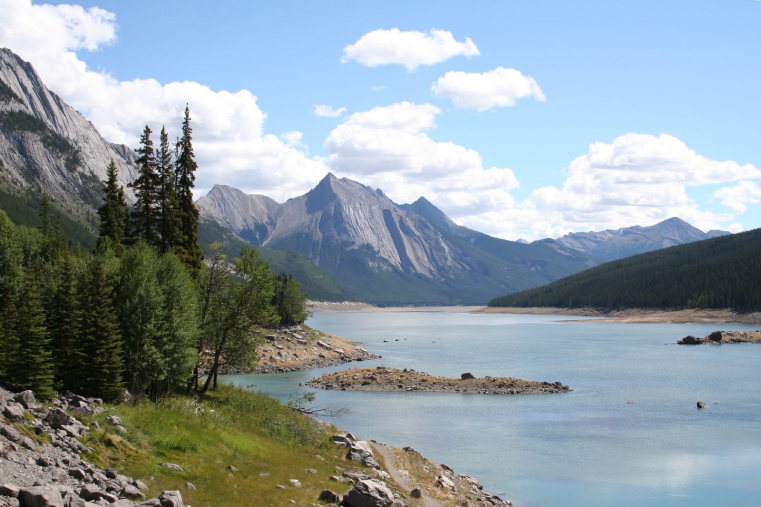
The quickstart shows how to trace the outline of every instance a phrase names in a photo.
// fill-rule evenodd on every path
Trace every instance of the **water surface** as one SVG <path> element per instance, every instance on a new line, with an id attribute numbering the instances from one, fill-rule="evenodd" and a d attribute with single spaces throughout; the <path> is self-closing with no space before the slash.
<path id="1" fill-rule="evenodd" d="M 703 336 L 718 329 L 751 329 L 747 326 L 720 324 L 619 324 L 562 322 L 576 317 L 424 312 L 319 313 L 308 320 L 310 326 L 363 342 L 367 349 L 385 356 L 380 360 L 309 371 L 272 375 L 228 376 L 234 383 L 249 385 L 283 400 L 298 398 L 307 390 L 297 385 L 325 372 L 357 366 L 384 365 L 399 368 L 412 368 L 436 375 L 457 376 L 466 371 L 478 376 L 510 376 L 568 384 L 575 391 L 564 394 L 510 396 L 439 393 L 376 393 L 315 390 L 315 407 L 349 408 L 349 412 L 328 420 L 362 437 L 400 446 L 411 445 L 428 457 L 481 480 L 488 489 L 523 506 L 632 506 L 761 505 L 761 345 L 677 346 L 673 342 L 688 334 Z M 709 403 L 708 409 L 696 410 L 697 399 Z"/>

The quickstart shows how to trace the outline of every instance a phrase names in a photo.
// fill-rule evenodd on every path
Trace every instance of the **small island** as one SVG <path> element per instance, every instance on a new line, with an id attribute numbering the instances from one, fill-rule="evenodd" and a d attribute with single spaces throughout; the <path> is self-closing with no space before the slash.
<path id="1" fill-rule="evenodd" d="M 676 342 L 680 345 L 718 344 L 735 343 L 761 343 L 761 331 L 716 331 L 703 338 L 692 336 L 687 336 Z"/>
<path id="2" fill-rule="evenodd" d="M 410 369 L 397 369 L 380 366 L 374 368 L 357 368 L 330 373 L 301 384 L 302 386 L 331 390 L 369 391 L 374 392 L 444 392 L 478 394 L 505 394 L 509 395 L 555 393 L 572 391 L 569 387 L 559 382 L 555 383 L 526 380 L 509 377 L 488 377 L 478 378 L 469 373 L 463 373 L 460 378 L 451 378 L 435 376 Z"/>

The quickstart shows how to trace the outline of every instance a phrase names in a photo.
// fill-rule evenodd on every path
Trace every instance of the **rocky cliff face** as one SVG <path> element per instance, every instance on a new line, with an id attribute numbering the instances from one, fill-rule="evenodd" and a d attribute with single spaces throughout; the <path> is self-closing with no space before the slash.
<path id="1" fill-rule="evenodd" d="M 257 245 L 300 252 L 351 292 L 368 301 L 383 304 L 414 303 L 443 304 L 466 303 L 483 303 L 500 290 L 513 291 L 539 285 L 591 266 L 586 257 L 561 253 L 547 247 L 526 245 L 490 237 L 456 225 L 442 212 L 423 198 L 410 205 L 397 205 L 381 192 L 354 181 L 328 174 L 316 187 L 306 194 L 279 204 L 262 196 L 246 195 L 234 189 L 218 186 L 197 202 L 202 215 L 232 230 L 239 236 Z"/>
<path id="2" fill-rule="evenodd" d="M 706 233 L 694 227 L 681 219 L 674 217 L 651 226 L 636 226 L 614 230 L 595 232 L 572 233 L 553 240 L 540 240 L 544 243 L 582 252 L 599 261 L 608 261 L 628 257 L 634 255 L 729 234 L 725 231 L 710 231 Z"/>
<path id="3" fill-rule="evenodd" d="M 15 191 L 45 192 L 69 211 L 80 217 L 91 216 L 100 205 L 102 194 L 102 183 L 106 178 L 106 169 L 112 159 L 119 169 L 119 178 L 126 191 L 128 199 L 132 198 L 131 190 L 125 186 L 135 178 L 134 155 L 130 148 L 105 141 L 92 124 L 44 85 L 30 63 L 24 61 L 8 49 L 0 48 L 0 185 Z"/>

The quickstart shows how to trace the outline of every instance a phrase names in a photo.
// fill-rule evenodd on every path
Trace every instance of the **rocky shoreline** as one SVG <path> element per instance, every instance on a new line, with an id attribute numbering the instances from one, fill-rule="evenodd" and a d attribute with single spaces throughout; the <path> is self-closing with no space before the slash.
<path id="1" fill-rule="evenodd" d="M 478 394 L 505 394 L 509 395 L 555 393 L 572 391 L 569 387 L 557 382 L 552 383 L 526 380 L 509 377 L 489 377 L 477 378 L 469 373 L 463 373 L 460 378 L 439 377 L 409 369 L 401 370 L 379 366 L 375 368 L 357 368 L 330 373 L 301 384 L 308 387 L 332 390 L 340 390 L 382 392 L 444 392 Z"/>
<path id="2" fill-rule="evenodd" d="M 711 344 L 716 345 L 734 343 L 761 343 L 761 331 L 716 331 L 703 338 L 692 336 L 687 336 L 676 342 L 680 345 L 688 345 Z"/>
<path id="3" fill-rule="evenodd" d="M 123 475 L 113 468 L 98 468 L 84 458 L 91 450 L 79 441 L 91 431 L 101 429 L 96 421 L 91 422 L 92 429 L 80 422 L 75 415 L 93 416 L 106 412 L 99 399 L 82 397 L 68 393 L 53 400 L 51 406 L 37 403 L 31 390 L 15 394 L 0 388 L 0 507 L 185 507 L 180 490 L 165 490 L 156 498 L 146 499 L 147 484 Z M 349 432 L 329 437 L 335 446 L 345 447 L 344 462 L 329 479 L 337 484 L 334 488 L 323 490 L 311 505 L 338 505 L 346 507 L 387 507 L 469 505 L 475 507 L 507 507 L 513 503 L 486 491 L 481 483 L 472 477 L 456 473 L 449 465 L 433 463 L 411 447 L 397 448 L 378 442 L 359 440 Z M 128 433 L 119 417 L 112 414 L 105 418 L 113 438 Z M 158 465 L 184 472 L 180 463 L 158 463 Z M 301 488 L 299 479 L 290 479 L 290 487 Z M 187 483 L 187 488 L 196 489 L 191 483 Z"/>

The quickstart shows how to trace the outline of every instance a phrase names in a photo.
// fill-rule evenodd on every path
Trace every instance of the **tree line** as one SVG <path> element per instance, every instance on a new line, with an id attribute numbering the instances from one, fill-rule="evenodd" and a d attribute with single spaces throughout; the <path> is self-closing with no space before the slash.
<path id="1" fill-rule="evenodd" d="M 229 259 L 214 244 L 211 257 L 205 264 L 198 243 L 198 212 L 191 198 L 196 167 L 193 153 L 189 112 L 186 107 L 181 136 L 173 155 L 163 128 L 158 149 L 153 148 L 148 127 L 143 131 L 138 152 L 139 177 L 132 184 L 137 201 L 131 209 L 127 206 L 124 189 L 117 184 L 116 164 L 110 163 L 100 216 L 100 233 L 95 250 L 72 249 L 50 211 L 50 203 L 44 197 L 40 209 L 40 227 L 16 226 L 0 209 L 0 378 L 17 389 L 32 389 L 41 397 L 49 397 L 57 390 L 68 390 L 109 400 L 118 398 L 126 388 L 133 396 L 157 399 L 171 392 L 194 390 L 201 393 L 215 388 L 222 364 L 253 365 L 256 343 L 250 327 L 296 324 L 306 319 L 305 297 L 298 283 L 284 275 L 277 276 L 253 248 L 243 248 L 239 258 Z M 201 375 L 202 365 L 209 365 L 205 380 Z"/>
<path id="2" fill-rule="evenodd" d="M 539 306 L 620 308 L 729 308 L 741 311 L 761 310 L 761 228 L 750 231 L 669 248 L 607 263 L 541 287 L 493 299 L 488 305 L 522 307 Z"/>

